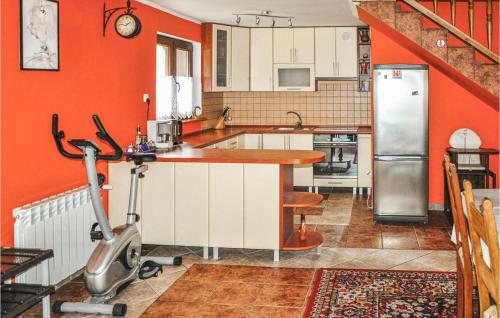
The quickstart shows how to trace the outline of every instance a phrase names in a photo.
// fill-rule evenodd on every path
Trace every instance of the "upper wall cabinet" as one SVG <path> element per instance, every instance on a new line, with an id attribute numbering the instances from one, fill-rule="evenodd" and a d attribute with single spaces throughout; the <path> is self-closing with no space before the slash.
<path id="1" fill-rule="evenodd" d="M 343 78 L 350 78 L 357 77 L 357 52 L 356 27 L 322 27 L 320 28 L 315 28 L 315 59 L 316 77 L 332 78 L 336 77 Z"/>
<path id="2" fill-rule="evenodd" d="M 232 35 L 231 46 L 232 44 L 231 53 L 231 70 L 230 85 L 232 91 L 248 91 L 250 87 L 250 28 L 232 27 L 231 33 Z"/>
<path id="3" fill-rule="evenodd" d="M 203 70 L 203 91 L 207 92 L 216 91 L 227 91 L 231 90 L 231 78 L 232 74 L 231 69 L 231 58 L 232 48 L 231 44 L 232 38 L 231 32 L 232 27 L 228 26 L 211 24 L 204 24 L 202 27 L 202 48 Z"/>
<path id="4" fill-rule="evenodd" d="M 293 63 L 304 64 L 314 63 L 314 28 L 273 28 L 274 48 L 273 59 L 274 63 L 279 64 Z"/>
<path id="5" fill-rule="evenodd" d="M 250 58 L 251 61 L 250 66 L 250 89 L 253 91 L 273 91 L 273 32 L 271 28 L 252 28 L 251 31 Z"/>

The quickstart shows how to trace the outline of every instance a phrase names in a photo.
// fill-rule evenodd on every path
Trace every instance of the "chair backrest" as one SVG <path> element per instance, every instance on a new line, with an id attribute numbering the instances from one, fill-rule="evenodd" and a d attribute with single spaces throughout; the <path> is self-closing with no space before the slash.
<path id="1" fill-rule="evenodd" d="M 468 241 L 469 234 L 463 208 L 461 195 L 458 177 L 455 165 L 451 163 L 448 155 L 444 155 L 444 160 L 445 172 L 450 200 L 450 203 L 452 215 L 455 226 L 456 246 L 457 253 L 460 259 L 464 276 L 464 279 L 472 281 L 472 263 L 470 251 L 469 240 Z"/>
<path id="2" fill-rule="evenodd" d="M 472 184 L 468 181 L 464 179 L 464 188 L 468 213 L 468 218 L 473 250 L 480 302 L 481 317 L 487 309 L 492 305 L 492 299 L 497 307 L 500 305 L 500 258 L 498 236 L 492 202 L 487 199 L 483 200 L 481 213 L 476 207 L 472 190 Z M 489 257 L 484 255 L 483 248 L 487 248 Z"/>

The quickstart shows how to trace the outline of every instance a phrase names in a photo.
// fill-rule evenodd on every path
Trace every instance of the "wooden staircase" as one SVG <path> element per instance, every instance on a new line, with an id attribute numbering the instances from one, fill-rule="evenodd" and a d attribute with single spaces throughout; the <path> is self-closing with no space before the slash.
<path id="1" fill-rule="evenodd" d="M 457 82 L 470 90 L 491 105 L 495 104 L 498 109 L 499 83 L 499 68 L 497 55 L 464 33 L 457 34 L 457 30 L 461 32 L 450 23 L 442 19 L 431 11 L 424 8 L 415 1 L 411 0 L 391 1 L 359 1 L 358 10 L 359 18 L 366 23 L 373 26 L 378 23 L 379 28 L 383 23 L 382 30 L 386 34 L 396 31 L 400 34 L 396 36 L 404 46 L 411 50 L 448 75 L 453 77 Z M 458 37 L 463 42 L 463 46 L 448 46 L 448 38 L 453 35 Z M 424 28 L 422 19 L 429 19 L 436 23 L 434 28 Z M 476 51 L 489 58 L 489 62 L 485 62 L 476 60 Z M 406 4 L 414 5 L 419 10 L 414 10 Z"/>

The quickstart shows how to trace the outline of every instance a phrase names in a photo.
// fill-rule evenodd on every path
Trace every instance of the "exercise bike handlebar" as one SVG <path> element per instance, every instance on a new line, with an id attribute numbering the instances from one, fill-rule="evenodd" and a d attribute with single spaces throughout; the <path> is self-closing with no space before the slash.
<path id="1" fill-rule="evenodd" d="M 113 149 L 115 153 L 103 155 L 96 154 L 96 159 L 107 160 L 118 160 L 122 157 L 123 153 L 121 148 L 107 132 L 104 127 L 102 123 L 97 115 L 92 116 L 95 125 L 98 129 L 98 132 L 96 132 L 97 137 L 102 140 L 109 144 Z M 62 141 L 65 137 L 65 134 L 63 130 L 59 130 L 58 122 L 59 122 L 58 114 L 52 114 L 52 134 L 54 138 L 58 151 L 65 157 L 72 159 L 84 159 L 84 153 L 80 154 L 72 153 L 68 152 L 64 147 Z"/>

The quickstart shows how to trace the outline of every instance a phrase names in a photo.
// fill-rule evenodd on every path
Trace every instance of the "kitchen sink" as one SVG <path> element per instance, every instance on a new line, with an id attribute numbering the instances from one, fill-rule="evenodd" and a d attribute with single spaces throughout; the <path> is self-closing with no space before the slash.
<path id="1" fill-rule="evenodd" d="M 299 130 L 312 130 L 313 128 L 306 127 L 302 128 L 288 127 L 276 127 L 272 129 L 275 130 L 288 131 Z"/>

